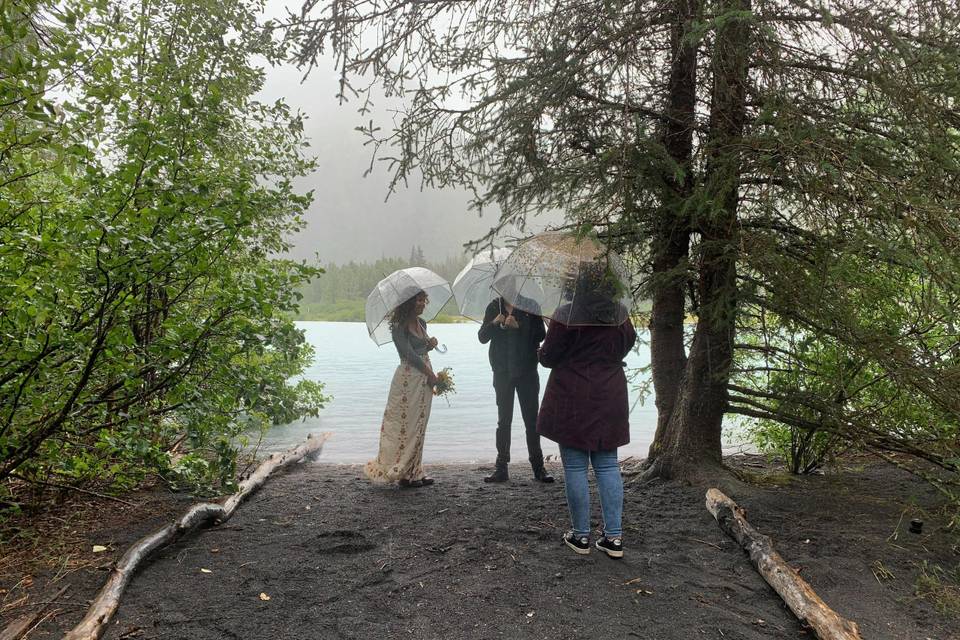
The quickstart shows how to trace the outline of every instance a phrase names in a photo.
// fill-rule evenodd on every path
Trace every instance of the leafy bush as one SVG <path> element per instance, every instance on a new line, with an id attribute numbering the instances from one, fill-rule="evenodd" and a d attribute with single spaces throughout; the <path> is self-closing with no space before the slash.
<path id="1" fill-rule="evenodd" d="M 231 482 L 239 433 L 317 413 L 324 401 L 321 385 L 307 381 L 287 384 L 310 361 L 311 349 L 289 318 L 297 312 L 298 289 L 320 270 L 281 258 L 311 198 L 293 191 L 292 181 L 314 167 L 304 155 L 301 118 L 281 102 L 265 106 L 254 99 L 264 80 L 254 58 L 276 61 L 283 54 L 256 24 L 260 2 L 248 0 L 214 3 L 204 0 L 152 0 L 132 4 L 110 0 L 33 1 L 0 4 L 0 20 L 11 43 L 0 51 L 0 150 L 0 396 L 0 481 L 13 477 L 77 483 L 95 481 L 125 489 L 150 472 L 185 479 L 193 486 Z M 171 467 L 169 450 L 179 443 L 188 453 Z"/>

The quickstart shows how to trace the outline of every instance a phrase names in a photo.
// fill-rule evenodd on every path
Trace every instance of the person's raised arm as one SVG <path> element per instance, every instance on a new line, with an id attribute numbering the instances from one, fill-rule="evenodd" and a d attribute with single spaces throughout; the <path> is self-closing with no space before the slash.
<path id="1" fill-rule="evenodd" d="M 499 305 L 493 302 L 487 306 L 482 324 L 478 332 L 478 338 L 481 344 L 487 344 L 491 339 L 494 331 L 499 330 L 499 324 L 496 319 L 500 317 L 499 310 Z"/>
<path id="2" fill-rule="evenodd" d="M 559 322 L 551 320 L 549 328 L 546 332 L 545 338 L 538 352 L 538 358 L 541 365 L 548 368 L 552 368 L 558 366 L 565 359 L 568 350 L 575 337 L 576 333 L 565 325 Z"/>
<path id="3" fill-rule="evenodd" d="M 433 337 L 429 337 L 427 330 L 427 322 L 422 318 L 417 318 L 423 332 L 423 335 L 428 336 L 427 339 L 428 350 L 433 350 L 437 349 L 439 343 L 437 338 Z"/>

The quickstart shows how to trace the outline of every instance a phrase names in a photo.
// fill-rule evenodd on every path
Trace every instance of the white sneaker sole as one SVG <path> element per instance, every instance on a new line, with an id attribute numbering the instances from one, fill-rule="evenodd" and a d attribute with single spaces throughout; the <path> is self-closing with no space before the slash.
<path id="1" fill-rule="evenodd" d="M 564 536 L 563 540 L 566 545 L 567 546 L 578 554 L 583 555 L 587 555 L 590 551 L 589 547 L 585 549 L 579 547 L 573 544 Z"/>
<path id="2" fill-rule="evenodd" d="M 622 558 L 624 554 L 622 549 L 618 551 L 609 549 L 604 547 L 599 544 L 599 540 L 595 544 L 596 548 L 605 553 L 612 558 Z"/>

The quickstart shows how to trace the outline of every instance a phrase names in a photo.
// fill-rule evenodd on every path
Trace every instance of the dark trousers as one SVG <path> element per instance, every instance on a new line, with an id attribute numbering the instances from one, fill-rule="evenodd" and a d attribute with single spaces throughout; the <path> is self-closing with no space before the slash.
<path id="1" fill-rule="evenodd" d="M 518 377 L 511 377 L 503 373 L 494 372 L 494 386 L 498 411 L 498 424 L 496 432 L 497 466 L 505 466 L 510 460 L 511 429 L 514 407 L 514 395 L 518 398 L 525 429 L 529 461 L 535 470 L 543 466 L 543 455 L 540 443 L 540 437 L 536 430 L 539 398 L 539 374 L 535 369 Z"/>

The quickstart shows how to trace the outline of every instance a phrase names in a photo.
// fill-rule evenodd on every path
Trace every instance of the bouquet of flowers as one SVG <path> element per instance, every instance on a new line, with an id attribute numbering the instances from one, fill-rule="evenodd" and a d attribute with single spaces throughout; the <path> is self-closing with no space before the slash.
<path id="1" fill-rule="evenodd" d="M 437 373 L 437 383 L 434 387 L 433 394 L 437 396 L 446 396 L 455 392 L 455 385 L 451 368 L 447 367 Z"/>

